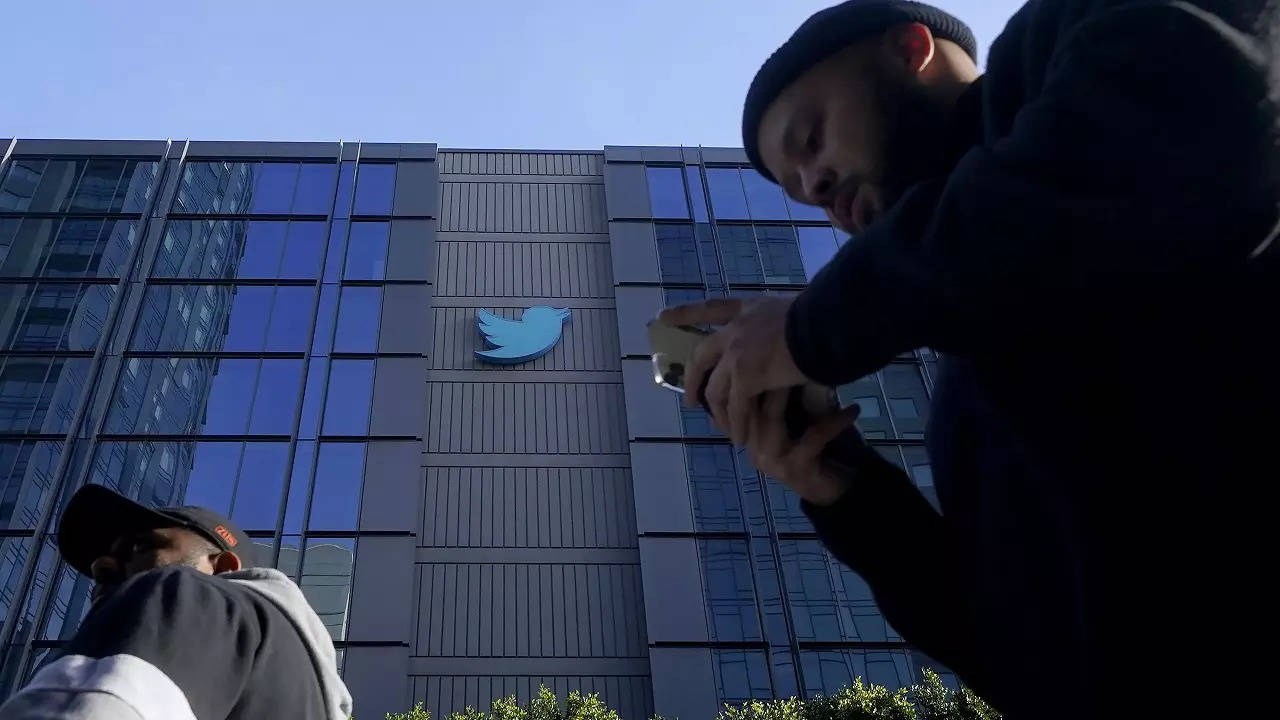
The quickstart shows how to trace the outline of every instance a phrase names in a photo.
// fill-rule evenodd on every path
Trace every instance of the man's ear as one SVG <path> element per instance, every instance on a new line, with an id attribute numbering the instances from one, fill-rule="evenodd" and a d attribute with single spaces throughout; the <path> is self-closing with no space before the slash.
<path id="1" fill-rule="evenodd" d="M 213 574 L 219 574 L 238 571 L 242 568 L 242 562 L 236 553 L 229 551 L 225 551 L 216 555 L 213 559 Z"/>
<path id="2" fill-rule="evenodd" d="M 885 35 L 891 53 L 912 75 L 922 73 L 932 62 L 937 51 L 937 43 L 930 29 L 921 23 L 911 22 L 892 27 Z"/>

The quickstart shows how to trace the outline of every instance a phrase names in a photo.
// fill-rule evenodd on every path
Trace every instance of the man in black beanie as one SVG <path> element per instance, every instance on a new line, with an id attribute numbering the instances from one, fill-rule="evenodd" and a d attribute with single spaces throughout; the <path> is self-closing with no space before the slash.
<path id="1" fill-rule="evenodd" d="M 852 0 L 813 16 L 762 66 L 747 95 L 743 141 L 754 166 L 798 201 L 822 206 L 835 224 L 855 235 L 799 297 L 712 301 L 667 310 L 663 322 L 724 326 L 703 343 L 686 376 L 687 403 L 703 396 L 715 421 L 766 472 L 793 487 L 829 550 L 868 580 L 889 623 L 1012 717 L 1099 717 L 1141 706 L 1143 716 L 1232 716 L 1250 693 L 1169 690 L 1175 684 L 1239 678 L 1225 666 L 1274 631 L 1267 567 L 1273 565 L 1274 459 L 1280 380 L 1269 345 L 1280 303 L 1280 180 L 1270 17 L 1258 0 L 1030 0 L 990 48 L 985 76 L 978 77 L 975 42 L 965 25 L 938 9 L 912 2 Z M 795 438 L 784 423 L 789 388 L 803 383 L 843 384 L 879 369 L 905 350 L 928 346 L 941 351 L 927 442 L 941 512 L 926 503 L 902 472 L 861 443 L 846 412 L 816 418 Z"/>

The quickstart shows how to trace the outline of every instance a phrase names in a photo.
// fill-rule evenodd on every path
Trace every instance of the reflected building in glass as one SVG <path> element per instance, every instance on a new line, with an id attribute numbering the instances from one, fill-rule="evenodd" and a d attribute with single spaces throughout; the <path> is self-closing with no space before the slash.
<path id="1" fill-rule="evenodd" d="M 330 631 L 360 716 L 378 717 L 422 700 L 437 717 L 511 693 L 525 698 L 539 686 L 599 693 L 626 717 L 711 717 L 723 701 L 831 692 L 855 676 L 894 686 L 911 683 L 928 663 L 883 621 L 864 582 L 827 556 L 791 494 L 756 470 L 707 421 L 652 383 L 643 324 L 666 305 L 700 298 L 798 292 L 846 242 L 816 209 L 795 204 L 748 167 L 740 149 L 608 147 L 596 152 L 449 150 L 429 144 L 149 142 L 1 140 L 0 158 L 0 694 L 8 694 L 63 644 L 88 610 L 89 581 L 60 563 L 52 541 L 60 508 L 76 487 L 97 482 L 151 505 L 200 504 L 228 514 L 255 539 L 255 559 L 296 579 Z M 865 435 L 933 498 L 922 440 L 932 386 L 932 354 L 919 350 L 858 384 Z M 492 366 L 476 360 L 478 310 L 514 319 L 534 304 L 571 308 L 573 317 L 553 351 L 522 366 Z"/>

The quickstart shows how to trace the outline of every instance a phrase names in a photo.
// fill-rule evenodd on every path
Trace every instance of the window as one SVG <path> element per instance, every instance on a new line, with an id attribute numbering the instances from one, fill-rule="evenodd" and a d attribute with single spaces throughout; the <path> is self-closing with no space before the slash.
<path id="1" fill-rule="evenodd" d="M 289 434 L 292 429 L 301 376 L 301 360 L 263 359 L 261 364 L 249 430 L 253 434 Z"/>
<path id="2" fill-rule="evenodd" d="M 326 435 L 351 436 L 362 436 L 368 433 L 374 374 L 374 360 L 333 360 L 330 364 L 330 370 L 322 432 Z"/>
<path id="3" fill-rule="evenodd" d="M 655 227 L 662 281 L 666 283 L 691 283 L 702 284 L 703 280 L 698 264 L 698 249 L 694 242 L 693 229 L 690 225 L 668 225 L 660 224 Z"/>
<path id="4" fill-rule="evenodd" d="M 773 221 L 785 221 L 790 219 L 786 202 L 780 186 L 768 180 L 753 168 L 744 168 L 741 173 L 742 183 L 746 193 L 747 201 L 751 216 L 754 220 Z"/>
<path id="5" fill-rule="evenodd" d="M 796 231 L 798 236 L 798 241 L 801 260 L 806 277 L 811 282 L 820 269 L 826 265 L 833 257 L 838 248 L 835 242 L 835 235 L 830 227 L 798 227 Z"/>
<path id="6" fill-rule="evenodd" d="M 158 167 L 157 162 L 121 158 L 69 159 L 17 158 L 13 160 L 0 186 L 0 211 L 29 212 L 74 212 L 97 213 L 113 212 L 136 213 L 142 210 L 151 193 L 151 185 Z"/>
<path id="7" fill-rule="evenodd" d="M 801 641 L 835 642 L 843 639 L 835 600 L 835 596 L 826 553 L 819 541 L 797 540 L 782 540 L 778 542 L 786 594 L 792 613 L 796 637 Z"/>
<path id="8" fill-rule="evenodd" d="M 706 168 L 706 175 L 712 207 L 716 220 L 746 220 L 750 218 L 738 168 Z"/>
<path id="9" fill-rule="evenodd" d="M 320 261 L 324 246 L 325 223 L 321 221 L 295 221 L 289 223 L 281 268 L 274 277 L 293 279 L 312 279 L 317 277 L 320 271 Z"/>
<path id="10" fill-rule="evenodd" d="M 255 166 L 257 178 L 249 211 L 256 214 L 286 214 L 290 212 L 294 193 L 297 183 L 299 167 L 297 163 L 266 162 Z"/>
<path id="11" fill-rule="evenodd" d="M 391 215 L 396 172 L 396 166 L 391 163 L 359 163 L 356 181 L 354 215 Z"/>
<path id="12" fill-rule="evenodd" d="M 828 563 L 835 576 L 836 599 L 840 610 L 840 616 L 844 639 L 862 642 L 901 642 L 902 638 L 886 622 L 875 603 L 870 587 L 862 577 L 837 561 Z"/>
<path id="13" fill-rule="evenodd" d="M 804 203 L 788 196 L 786 197 L 791 219 L 798 221 L 813 221 L 828 222 L 829 220 L 824 209 L 816 206 Z"/>
<path id="14" fill-rule="evenodd" d="M 761 636 L 753 588 L 753 582 L 746 541 L 740 540 L 699 540 L 699 551 L 702 567 L 709 637 L 712 642 L 737 642 L 762 640 Z"/>
<path id="15" fill-rule="evenodd" d="M 734 452 L 744 516 L 748 532 L 754 535 L 766 535 L 769 529 L 765 509 L 765 504 L 760 476 L 750 459 L 748 451 L 744 448 L 735 448 Z"/>
<path id="16" fill-rule="evenodd" d="M 647 167 L 646 171 L 653 218 L 660 219 L 689 219 L 689 209 L 685 193 L 682 169 L 677 167 Z"/>
<path id="17" fill-rule="evenodd" d="M 681 418 L 682 436 L 692 438 L 721 438 L 726 437 L 712 423 L 709 413 L 702 407 L 689 408 L 684 405 L 681 397 L 676 398 Z"/>
<path id="18" fill-rule="evenodd" d="M 390 222 L 356 222 L 350 224 L 350 236 L 343 278 L 349 280 L 384 280 L 385 274 Z"/>
<path id="19" fill-rule="evenodd" d="M 11 327 L 4 343 L 6 349 L 28 351 L 91 351 L 96 348 L 116 289 L 114 285 L 90 285 L 44 283 L 36 285 L 0 285 L 0 306 L 9 316 L 19 318 Z"/>
<path id="20" fill-rule="evenodd" d="M 113 442 L 100 445 L 96 454 L 92 480 L 137 497 L 138 501 L 149 506 L 188 504 L 204 506 L 228 515 L 244 530 L 273 530 L 276 525 L 289 444 L 282 442 Z M 157 458 L 171 458 L 168 470 Z"/>
<path id="21" fill-rule="evenodd" d="M 908 432 L 918 436 L 924 432 L 928 418 L 929 400 L 920 366 L 916 362 L 910 363 L 892 363 L 880 371 L 884 383 L 885 393 L 889 398 L 889 408 L 900 436 L 905 437 Z"/>
<path id="22" fill-rule="evenodd" d="M 755 589 L 763 621 L 765 638 L 771 645 L 789 645 L 792 641 L 787 623 L 787 614 L 783 600 L 780 579 L 771 541 L 768 537 L 752 537 L 749 542 L 755 574 Z"/>
<path id="23" fill-rule="evenodd" d="M 365 445 L 361 443 L 320 443 L 308 526 L 309 530 L 339 531 L 356 529 L 364 473 Z"/>
<path id="24" fill-rule="evenodd" d="M 227 279 L 239 278 L 254 279 L 288 278 L 293 279 L 312 279 L 318 274 L 324 223 L 316 221 L 169 220 L 151 276 L 162 278 Z"/>
<path id="25" fill-rule="evenodd" d="M 99 158 L 89 160 L 69 209 L 73 212 L 100 213 L 110 212 L 113 199 L 126 165 L 126 160 L 117 158 Z"/>
<path id="26" fill-rule="evenodd" d="M 755 232 L 760 253 L 766 282 L 785 284 L 800 284 L 805 282 L 806 278 L 796 239 L 795 230 L 789 226 L 756 226 Z"/>
<path id="27" fill-rule="evenodd" d="M 858 405 L 860 413 L 856 423 L 864 438 L 873 437 L 875 433 L 880 433 L 879 437 L 888 437 L 894 429 L 885 409 L 887 405 L 877 373 L 873 373 L 856 381 L 840 392 L 842 397 L 852 396 L 852 402 Z"/>
<path id="28" fill-rule="evenodd" d="M 29 529 L 34 528 L 39 516 L 46 490 L 53 486 L 54 474 L 64 444 L 59 441 L 28 441 L 0 441 L 0 529 Z"/>
<path id="29" fill-rule="evenodd" d="M 940 504 L 935 485 L 930 461 L 925 449 L 920 447 L 904 447 L 903 453 L 907 469 L 912 480 L 921 493 L 935 509 L 941 511 Z"/>
<path id="30" fill-rule="evenodd" d="M 308 286 L 152 285 L 147 290 L 130 346 L 131 350 L 158 351 L 298 352 L 306 349 L 311 315 L 315 299 L 315 288 Z"/>
<path id="31" fill-rule="evenodd" d="M 712 650 L 713 670 L 715 674 L 717 692 L 721 704 L 738 704 L 754 699 L 769 699 L 773 697 L 764 651 L 738 650 Z"/>
<path id="32" fill-rule="evenodd" d="M 257 163 L 218 161 L 190 161 L 184 164 L 182 177 L 172 211 L 178 213 L 235 214 L 248 212 L 253 198 Z"/>
<path id="33" fill-rule="evenodd" d="M 151 357 L 129 359 L 130 369 L 122 374 L 111 405 L 105 432 L 113 434 L 235 435 L 249 433 L 287 436 L 291 432 L 293 411 L 301 378 L 301 360 L 192 357 L 182 358 Z"/>
<path id="34" fill-rule="evenodd" d="M 690 165 L 684 168 L 685 176 L 690 196 L 692 200 L 693 218 L 697 223 L 705 223 L 709 220 L 702 180 L 699 167 Z"/>
<path id="35" fill-rule="evenodd" d="M 740 502 L 737 487 L 737 476 L 730 447 L 726 445 L 691 445 L 686 447 L 686 455 L 696 531 L 730 531 L 739 532 L 743 530 Z"/>
<path id="36" fill-rule="evenodd" d="M 334 351 L 352 353 L 373 353 L 377 351 L 380 326 L 380 317 L 382 298 L 382 289 L 378 287 L 343 287 L 338 311 L 337 330 L 334 341 Z"/>
<path id="37" fill-rule="evenodd" d="M 356 542 L 354 538 L 311 538 L 306 541 L 299 584 L 309 603 L 316 612 L 334 640 L 344 640 L 346 631 Z"/>
<path id="38" fill-rule="evenodd" d="M 843 687 L 850 685 L 855 677 L 861 677 L 866 683 L 882 685 L 891 690 L 909 686 L 916 680 L 908 653 L 904 650 L 823 650 L 801 652 L 800 657 L 806 697 L 812 698 L 817 695 L 831 695 Z"/>
<path id="39" fill-rule="evenodd" d="M 33 249 L 39 247 L 43 255 L 38 274 L 44 277 L 69 278 L 92 277 L 118 277 L 136 239 L 136 227 L 134 221 L 70 218 L 63 221 L 54 237 L 53 229 L 56 222 L 52 220 L 24 221 L 13 239 L 15 265 L 6 265 L 0 272 L 5 275 L 28 274 L 28 270 L 15 266 L 26 259 Z"/>
<path id="40" fill-rule="evenodd" d="M 757 284 L 765 281 L 756 245 L 754 233 L 750 226 L 717 225 L 717 232 L 719 236 L 722 263 L 726 282 L 730 284 Z"/>
<path id="41" fill-rule="evenodd" d="M 330 211 L 334 194 L 337 165 L 333 163 L 302 163 L 300 169 L 292 212 L 298 215 L 327 215 Z"/>
<path id="42" fill-rule="evenodd" d="M 14 356 L 1 359 L 4 368 L 0 372 L 0 432 L 62 434 L 68 430 L 81 394 L 85 387 L 91 360 L 87 358 L 55 358 L 31 356 Z"/>
<path id="43" fill-rule="evenodd" d="M 667 288 L 663 290 L 664 296 L 664 302 L 666 307 L 671 307 L 704 300 L 706 295 L 704 290 L 695 288 Z"/>
<path id="44" fill-rule="evenodd" d="M 813 527 L 801 508 L 799 496 L 794 492 L 773 478 L 766 477 L 766 488 L 769 500 L 769 505 L 775 527 L 778 532 L 813 532 Z"/>

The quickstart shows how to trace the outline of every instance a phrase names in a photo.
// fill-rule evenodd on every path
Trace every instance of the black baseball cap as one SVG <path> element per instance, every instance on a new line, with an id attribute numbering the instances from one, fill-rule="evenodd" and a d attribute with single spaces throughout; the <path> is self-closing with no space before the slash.
<path id="1" fill-rule="evenodd" d="M 116 540 L 124 535 L 153 529 L 174 527 L 187 529 L 197 533 L 224 551 L 234 552 L 240 559 L 243 567 L 253 566 L 253 547 L 250 538 L 223 515 L 203 507 L 193 506 L 148 508 L 104 486 L 91 484 L 83 487 L 70 498 L 61 518 L 57 535 L 59 549 L 66 562 L 84 575 L 91 575 L 90 567 L 94 560 L 107 554 Z"/>

